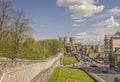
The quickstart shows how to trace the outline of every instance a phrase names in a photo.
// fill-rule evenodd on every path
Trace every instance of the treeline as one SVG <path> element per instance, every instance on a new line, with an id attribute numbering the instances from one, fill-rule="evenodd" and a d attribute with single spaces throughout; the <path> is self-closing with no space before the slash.
<path id="1" fill-rule="evenodd" d="M 15 10 L 12 6 L 11 2 L 8 0 L 0 0 L 0 56 L 3 57 L 8 57 L 13 59 L 16 58 L 22 58 L 35 59 L 39 59 L 47 57 L 55 54 L 59 52 L 59 51 L 63 51 L 64 46 L 58 41 L 56 40 L 51 40 L 35 41 L 31 36 L 33 30 L 31 26 L 32 20 L 26 17 L 23 11 L 21 10 Z"/>
<path id="2" fill-rule="evenodd" d="M 35 40 L 31 38 L 27 38 L 23 45 L 23 49 L 20 50 L 22 50 L 19 57 L 20 58 L 35 59 L 43 59 L 57 54 L 61 52 L 62 53 L 66 52 L 65 51 L 65 49 L 63 43 L 59 42 L 61 41 L 55 40 L 43 40 L 35 41 Z"/>

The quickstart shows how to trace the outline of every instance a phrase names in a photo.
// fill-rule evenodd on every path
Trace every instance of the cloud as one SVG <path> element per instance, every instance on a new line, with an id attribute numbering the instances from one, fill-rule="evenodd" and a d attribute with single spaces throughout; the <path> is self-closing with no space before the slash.
<path id="1" fill-rule="evenodd" d="M 108 18 L 109 19 L 104 20 L 97 24 L 95 24 L 94 28 L 92 28 L 93 35 L 92 33 L 92 35 L 88 35 L 87 32 L 82 32 L 77 34 L 76 38 L 77 42 L 81 42 L 87 44 L 96 44 L 94 43 L 99 44 L 103 44 L 105 34 L 111 34 L 109 35 L 113 34 L 112 35 L 117 31 L 120 30 L 119 26 L 120 28 L 120 23 L 113 17 L 115 16 L 112 16 Z"/>
<path id="2" fill-rule="evenodd" d="M 90 44 L 101 43 L 99 39 L 100 37 L 96 35 L 88 35 L 87 32 L 81 32 L 77 34 L 76 37 L 76 41 L 84 44 Z"/>
<path id="3" fill-rule="evenodd" d="M 101 38 L 102 40 L 104 38 L 105 34 L 109 35 L 108 34 L 110 35 L 113 34 L 117 31 L 120 30 L 119 26 L 120 28 L 120 23 L 116 20 L 115 20 L 114 16 L 111 16 L 111 17 L 103 21 L 102 21 L 94 26 L 95 28 L 93 31 L 93 33 L 99 35 Z"/>
<path id="4" fill-rule="evenodd" d="M 92 4 L 87 5 L 83 4 L 81 5 L 73 5 L 68 7 L 69 9 L 69 11 L 73 14 L 70 16 L 81 18 L 92 16 L 94 14 L 102 11 L 104 7 L 102 6 L 98 6 L 98 7 Z"/>
<path id="5" fill-rule="evenodd" d="M 82 39 L 83 40 L 87 39 L 88 36 L 86 32 L 80 32 L 82 33 L 78 33 L 77 36 L 78 39 Z"/>
<path id="6" fill-rule="evenodd" d="M 116 8 L 113 8 L 108 11 L 107 12 L 113 15 L 120 15 L 120 8 L 118 7 L 114 7 Z"/>
<path id="7" fill-rule="evenodd" d="M 110 9 L 107 11 L 106 11 L 101 15 L 95 18 L 107 17 L 110 16 L 120 16 L 120 7 L 115 7 L 111 9 Z"/>
<path id="8" fill-rule="evenodd" d="M 77 42 L 80 42 L 86 44 L 103 44 L 105 34 L 113 34 L 117 31 L 120 30 L 119 26 L 120 28 L 120 23 L 113 17 L 115 16 L 112 16 L 108 18 L 109 19 L 104 20 L 97 24 L 95 24 L 94 28 L 92 28 L 93 35 L 92 33 L 92 35 L 88 35 L 87 32 L 82 32 L 77 34 L 76 38 Z"/>
<path id="9" fill-rule="evenodd" d="M 75 19 L 74 22 L 77 23 L 83 22 L 87 20 L 88 19 Z M 74 19 L 73 17 L 72 19 Z"/>
<path id="10" fill-rule="evenodd" d="M 97 6 L 94 4 L 98 2 L 98 0 L 97 1 L 93 0 L 57 0 L 57 2 L 56 2 L 59 7 L 65 7 L 71 14 L 70 18 L 71 17 L 72 20 L 73 18 L 74 22 L 81 22 L 85 21 L 88 17 L 92 16 L 93 14 L 101 12 L 104 8 L 104 6 L 103 5 Z"/>
<path id="11" fill-rule="evenodd" d="M 115 19 L 114 16 L 111 16 L 111 17 L 106 20 L 105 20 L 95 26 L 101 27 L 108 28 L 110 28 L 119 27 L 120 25 Z"/>
<path id="12" fill-rule="evenodd" d="M 80 27 L 80 25 L 76 23 L 74 23 L 73 26 L 76 27 Z"/>

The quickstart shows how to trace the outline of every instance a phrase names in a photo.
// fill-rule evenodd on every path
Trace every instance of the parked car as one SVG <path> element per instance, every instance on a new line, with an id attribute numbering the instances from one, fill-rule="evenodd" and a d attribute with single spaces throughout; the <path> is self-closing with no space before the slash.
<path id="1" fill-rule="evenodd" d="M 97 65 L 93 64 L 91 64 L 90 67 L 97 67 Z"/>
<path id="2" fill-rule="evenodd" d="M 120 76 L 118 76 L 113 80 L 116 82 L 120 82 Z"/>
<path id="3" fill-rule="evenodd" d="M 102 71 L 104 73 L 108 73 L 108 70 L 105 68 L 103 68 Z"/>
<path id="4" fill-rule="evenodd" d="M 110 68 L 114 68 L 115 66 L 112 64 L 109 65 Z"/>

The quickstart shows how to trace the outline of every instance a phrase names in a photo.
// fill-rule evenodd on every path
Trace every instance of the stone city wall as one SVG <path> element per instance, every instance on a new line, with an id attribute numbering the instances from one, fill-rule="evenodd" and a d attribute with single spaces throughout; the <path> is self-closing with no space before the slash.
<path id="1" fill-rule="evenodd" d="M 50 77 L 50 76 L 56 67 L 60 65 L 61 57 L 62 59 L 62 54 L 61 54 L 54 56 L 45 60 L 41 61 L 37 62 L 39 61 L 36 61 L 30 64 L 30 61 L 29 64 L 30 65 L 25 65 L 25 63 L 27 64 L 28 62 L 26 63 L 25 61 L 23 65 L 22 63 L 15 61 L 17 62 L 12 63 L 14 62 L 10 62 L 8 63 L 9 65 L 10 67 L 13 67 L 11 66 L 10 65 L 14 65 L 13 66 L 15 68 L 12 68 L 1 71 L 1 75 L 0 82 L 48 82 L 48 81 Z"/>

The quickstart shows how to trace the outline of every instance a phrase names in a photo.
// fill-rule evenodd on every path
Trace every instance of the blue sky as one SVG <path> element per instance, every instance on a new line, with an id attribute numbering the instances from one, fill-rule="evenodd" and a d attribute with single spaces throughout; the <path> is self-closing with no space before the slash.
<path id="1" fill-rule="evenodd" d="M 115 32 L 120 30 L 120 0 L 12 0 L 13 6 L 16 9 L 20 9 L 24 11 L 27 17 L 32 19 L 34 21 L 34 25 L 33 23 L 32 26 L 34 30 L 33 37 L 38 40 L 41 39 L 51 38 L 55 38 L 67 36 L 67 37 L 74 36 L 76 39 L 76 41 L 89 44 L 99 44 L 103 43 L 103 39 L 105 34 L 114 34 Z"/>

